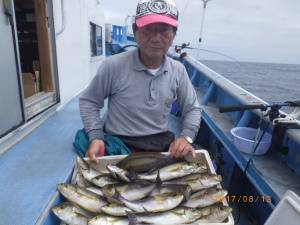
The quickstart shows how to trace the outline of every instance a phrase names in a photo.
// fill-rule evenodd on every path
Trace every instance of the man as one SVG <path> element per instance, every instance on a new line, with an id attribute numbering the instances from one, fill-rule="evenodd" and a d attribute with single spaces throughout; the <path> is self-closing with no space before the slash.
<path id="1" fill-rule="evenodd" d="M 133 27 L 134 35 L 138 46 L 137 50 L 130 51 L 112 56 L 105 60 L 99 69 L 95 77 L 80 99 L 80 110 L 85 129 L 89 136 L 90 144 L 86 155 L 97 162 L 96 157 L 104 154 L 104 131 L 108 134 L 119 137 L 132 151 L 169 151 L 173 157 L 182 157 L 191 152 L 195 158 L 195 152 L 191 145 L 192 141 L 195 137 L 199 128 L 200 120 L 200 109 L 195 91 L 182 64 L 165 55 L 175 37 L 177 29 L 178 11 L 173 0 L 142 0 L 138 2 L 136 18 Z M 169 115 L 173 101 L 177 101 L 183 117 L 181 135 L 174 140 L 174 136 L 168 129 L 168 113 Z M 99 113 L 103 107 L 105 98 L 108 98 L 108 110 L 105 124 L 100 120 Z"/>

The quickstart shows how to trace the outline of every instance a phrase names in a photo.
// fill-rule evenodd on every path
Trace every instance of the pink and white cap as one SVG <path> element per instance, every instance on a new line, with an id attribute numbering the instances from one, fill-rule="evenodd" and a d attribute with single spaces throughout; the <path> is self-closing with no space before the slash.
<path id="1" fill-rule="evenodd" d="M 137 9 L 135 21 L 138 28 L 139 27 L 140 28 L 153 23 L 165 23 L 175 27 L 177 27 L 178 14 L 179 14 L 174 0 L 140 0 L 138 4 Z"/>

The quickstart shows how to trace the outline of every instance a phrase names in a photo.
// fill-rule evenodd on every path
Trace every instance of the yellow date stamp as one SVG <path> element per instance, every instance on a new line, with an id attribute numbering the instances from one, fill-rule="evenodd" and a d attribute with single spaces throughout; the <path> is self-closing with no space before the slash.
<path id="1" fill-rule="evenodd" d="M 244 203 L 271 203 L 271 196 L 267 195 L 233 195 L 231 194 L 226 196 L 226 200 L 229 202 Z"/>

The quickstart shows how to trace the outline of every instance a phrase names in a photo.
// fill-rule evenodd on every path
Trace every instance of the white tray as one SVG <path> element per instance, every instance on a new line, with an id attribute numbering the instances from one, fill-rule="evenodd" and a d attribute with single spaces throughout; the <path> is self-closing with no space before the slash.
<path id="1" fill-rule="evenodd" d="M 128 155 L 118 155 L 116 156 L 107 156 L 99 157 L 99 164 L 93 163 L 90 164 L 92 168 L 93 168 L 99 171 L 108 172 L 106 169 L 106 165 L 111 164 L 115 164 Z M 190 154 L 186 158 L 187 161 L 192 162 L 206 161 L 207 165 L 209 166 L 209 170 L 212 174 L 216 174 L 215 170 L 212 163 L 211 159 L 207 150 L 202 149 L 200 150 L 196 150 L 196 157 L 194 160 Z M 232 214 L 230 214 L 226 222 L 218 223 L 197 223 L 197 221 L 191 224 L 194 225 L 234 225 L 234 222 Z M 223 199 L 223 203 L 226 207 L 228 204 L 225 197 L 224 201 Z M 170 153 L 165 152 L 161 154 L 165 154 L 167 155 Z M 83 158 L 88 161 L 90 159 L 88 158 Z M 74 173 L 78 172 L 75 168 Z"/>

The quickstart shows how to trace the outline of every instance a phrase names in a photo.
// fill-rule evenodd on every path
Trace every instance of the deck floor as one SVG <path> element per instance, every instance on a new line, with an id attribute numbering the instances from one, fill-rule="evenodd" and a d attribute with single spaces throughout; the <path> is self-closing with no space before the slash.
<path id="1" fill-rule="evenodd" d="M 32 225 L 40 221 L 40 217 L 48 206 L 56 192 L 56 185 L 68 180 L 72 172 L 76 156 L 72 144 L 76 131 L 82 127 L 78 107 L 78 97 L 69 103 L 61 110 L 57 112 L 45 122 L 7 152 L 0 156 L 0 200 L 0 225 L 8 225 L 12 224 L 25 225 Z"/>

